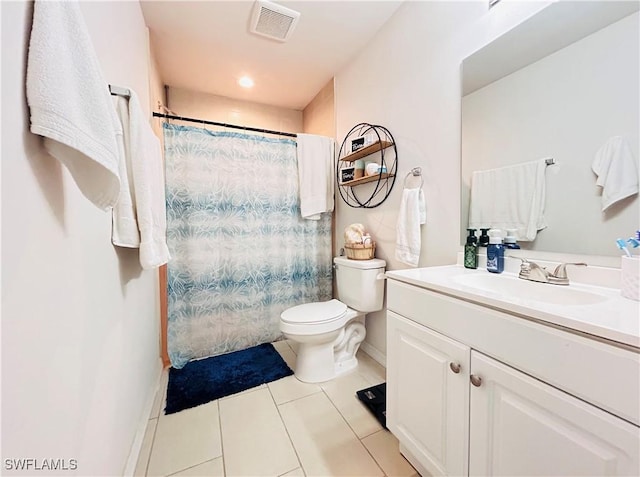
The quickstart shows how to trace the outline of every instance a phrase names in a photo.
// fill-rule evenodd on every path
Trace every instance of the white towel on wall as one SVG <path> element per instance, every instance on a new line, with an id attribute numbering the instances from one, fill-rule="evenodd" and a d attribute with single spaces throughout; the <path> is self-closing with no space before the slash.
<path id="1" fill-rule="evenodd" d="M 417 267 L 421 249 L 421 233 L 420 226 L 426 223 L 426 207 L 424 194 L 421 188 L 415 188 L 413 189 L 404 189 L 402 195 L 397 224 L 396 246 L 395 255 L 396 259 L 411 266 Z"/>
<path id="2" fill-rule="evenodd" d="M 31 121 L 31 132 L 45 137 L 44 145 L 48 152 L 66 166 L 83 194 L 98 207 L 106 209 L 117 201 L 120 184 L 119 180 L 117 136 L 122 134 L 110 97 L 107 83 L 104 79 L 81 12 L 77 2 L 65 1 L 35 1 L 28 57 L 26 89 Z"/>
<path id="3" fill-rule="evenodd" d="M 334 181 L 333 177 L 334 157 L 334 142 L 332 138 L 308 134 L 297 134 L 297 153 L 299 188 L 301 214 L 304 219 L 319 220 L 321 213 L 334 211 Z"/>
<path id="4" fill-rule="evenodd" d="M 138 248 L 140 244 L 140 235 L 136 216 L 135 197 L 135 190 L 130 181 L 133 177 L 133 173 L 131 165 L 131 141 L 129 111 L 129 102 L 127 98 L 119 95 L 113 95 L 112 100 L 116 110 L 123 129 L 123 135 L 119 143 L 119 172 L 121 184 L 118 200 L 112 211 L 112 243 L 118 246 L 132 248 Z"/>
<path id="5" fill-rule="evenodd" d="M 140 262 L 144 269 L 156 268 L 168 262 L 170 256 L 166 242 L 166 219 L 165 186 L 160 142 L 153 132 L 144 114 L 134 91 L 130 90 L 130 99 L 115 95 L 113 100 L 124 131 L 121 147 L 120 169 L 123 179 L 118 202 L 113 209 L 112 224 L 112 241 L 116 246 L 139 248 Z"/>
<path id="6" fill-rule="evenodd" d="M 616 202 L 635 194 L 639 192 L 638 165 L 627 141 L 621 135 L 610 138 L 597 152 L 591 168 L 597 176 L 596 185 L 602 187 L 602 212 Z"/>
<path id="7" fill-rule="evenodd" d="M 472 175 L 469 222 L 469 228 L 477 228 L 516 229 L 516 237 L 521 241 L 533 241 L 538 231 L 546 227 L 544 216 L 545 194 L 545 171 L 547 166 L 544 158 L 534 161 L 483 171 L 474 171 Z"/>

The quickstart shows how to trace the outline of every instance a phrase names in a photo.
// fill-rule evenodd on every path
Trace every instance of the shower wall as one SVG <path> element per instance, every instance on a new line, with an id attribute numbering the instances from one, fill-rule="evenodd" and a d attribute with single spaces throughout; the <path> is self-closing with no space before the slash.
<path id="1" fill-rule="evenodd" d="M 334 91 L 334 78 L 332 78 L 316 95 L 307 105 L 303 111 L 303 132 L 336 138 L 335 96 Z"/>
<path id="2" fill-rule="evenodd" d="M 216 95 L 173 87 L 169 87 L 167 91 L 168 107 L 178 115 L 237 125 L 295 133 L 303 131 L 303 116 L 301 111 L 271 106 L 244 100 L 239 100 Z M 197 126 L 196 123 L 183 122 L 182 125 Z M 206 126 L 212 130 L 221 129 L 214 126 Z"/>

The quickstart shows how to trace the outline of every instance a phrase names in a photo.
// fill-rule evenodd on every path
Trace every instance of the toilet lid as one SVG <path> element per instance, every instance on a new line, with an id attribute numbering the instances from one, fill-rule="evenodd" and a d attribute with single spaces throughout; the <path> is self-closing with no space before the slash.
<path id="1" fill-rule="evenodd" d="M 333 299 L 325 302 L 316 302 L 299 305 L 285 310 L 281 315 L 282 320 L 289 323 L 304 323 L 308 324 L 329 322 L 340 318 L 347 312 L 347 306 L 338 300 Z"/>

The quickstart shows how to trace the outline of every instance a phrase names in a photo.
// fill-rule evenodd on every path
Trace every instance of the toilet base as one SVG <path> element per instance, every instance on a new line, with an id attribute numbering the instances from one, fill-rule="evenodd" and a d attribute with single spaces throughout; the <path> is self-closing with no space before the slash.
<path id="1" fill-rule="evenodd" d="M 350 359 L 335 363 L 334 366 L 334 378 L 348 373 L 353 371 L 353 370 L 357 369 L 358 365 L 358 361 L 355 356 Z"/>
<path id="2" fill-rule="evenodd" d="M 334 358 L 334 376 L 336 377 L 347 373 L 357 368 L 358 364 L 356 354 L 360 346 L 366 335 L 366 330 L 364 324 L 364 315 L 360 315 L 348 323 L 341 331 L 340 335 L 333 344 Z"/>
<path id="3" fill-rule="evenodd" d="M 299 381 L 310 383 L 316 383 L 330 380 L 335 376 L 334 365 L 334 358 L 332 342 L 318 344 L 314 343 L 299 343 L 294 374 Z"/>
<path id="4" fill-rule="evenodd" d="M 359 364 L 356 355 L 361 343 L 365 338 L 366 332 L 364 325 L 364 314 L 359 314 L 342 328 L 334 332 L 331 336 L 325 335 L 322 343 L 317 343 L 312 340 L 302 340 L 301 338 L 285 334 L 286 337 L 298 343 L 298 350 L 294 374 L 298 380 L 308 383 L 317 383 L 327 381 L 355 370 Z"/>

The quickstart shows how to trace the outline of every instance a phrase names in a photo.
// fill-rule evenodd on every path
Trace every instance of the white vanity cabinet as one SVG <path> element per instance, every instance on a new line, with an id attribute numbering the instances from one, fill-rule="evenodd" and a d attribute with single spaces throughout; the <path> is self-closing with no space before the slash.
<path id="1" fill-rule="evenodd" d="M 437 475 L 525 475 L 548 476 L 599 475 L 640 475 L 640 360 L 637 352 L 504 312 L 406 283 L 390 279 L 387 292 L 387 426 L 399 440 L 401 451 L 421 473 Z"/>
<path id="2" fill-rule="evenodd" d="M 568 394 L 488 357 L 474 351 L 472 355 L 471 377 L 478 386 L 471 384 L 470 408 L 470 434 L 469 475 L 595 476 L 640 475 L 638 428 L 629 423 Z"/>
<path id="3" fill-rule="evenodd" d="M 468 382 L 471 348 L 389 311 L 387 315 L 387 426 L 406 448 L 434 474 L 464 475 L 467 471 L 467 454 L 469 411 L 469 389 Z"/>

